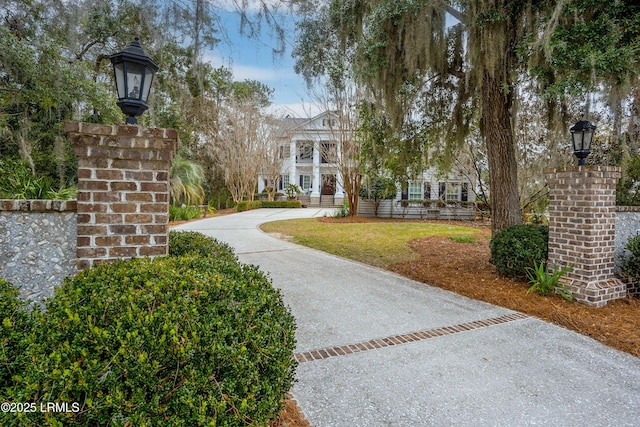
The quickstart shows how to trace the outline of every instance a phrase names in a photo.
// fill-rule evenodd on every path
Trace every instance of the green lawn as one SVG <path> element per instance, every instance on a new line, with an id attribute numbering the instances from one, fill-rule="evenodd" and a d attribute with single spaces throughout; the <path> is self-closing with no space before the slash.
<path id="1" fill-rule="evenodd" d="M 278 233 L 285 236 L 289 236 L 293 242 L 343 257 L 381 267 L 400 262 L 409 261 L 415 257 L 407 243 L 415 239 L 433 236 L 447 236 L 467 240 L 471 240 L 481 232 L 477 228 L 444 224 L 401 222 L 336 223 L 329 223 L 321 222 L 316 219 L 300 219 L 272 222 L 261 225 L 262 230 L 269 233 Z"/>

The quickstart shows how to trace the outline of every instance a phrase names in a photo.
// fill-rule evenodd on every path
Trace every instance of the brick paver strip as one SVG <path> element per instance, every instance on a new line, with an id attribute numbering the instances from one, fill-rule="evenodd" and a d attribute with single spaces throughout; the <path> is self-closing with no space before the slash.
<path id="1" fill-rule="evenodd" d="M 308 351 L 294 355 L 295 359 L 300 363 L 326 359 L 332 357 L 337 357 L 360 352 L 374 350 L 391 346 L 399 345 L 462 332 L 483 328 L 529 318 L 531 316 L 521 313 L 513 313 L 497 317 L 469 322 L 460 324 L 405 334 L 375 339 L 369 341 Z"/>

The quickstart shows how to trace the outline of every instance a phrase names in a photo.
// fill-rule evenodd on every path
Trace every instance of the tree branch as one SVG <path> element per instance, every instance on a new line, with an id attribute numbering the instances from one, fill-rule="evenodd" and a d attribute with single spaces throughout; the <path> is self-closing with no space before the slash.
<path id="1" fill-rule="evenodd" d="M 445 5 L 446 12 L 447 12 L 459 21 L 464 25 L 467 26 L 468 24 L 468 19 L 467 15 L 466 15 L 454 8 L 449 4 Z"/>

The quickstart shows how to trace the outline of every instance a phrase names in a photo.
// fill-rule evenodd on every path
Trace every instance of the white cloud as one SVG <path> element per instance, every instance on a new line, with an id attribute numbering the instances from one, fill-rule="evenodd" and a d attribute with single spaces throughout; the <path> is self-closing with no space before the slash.
<path id="1" fill-rule="evenodd" d="M 216 56 L 205 56 L 204 61 L 209 62 L 215 67 L 224 66 L 232 71 L 234 79 L 239 81 L 248 80 L 257 80 L 265 83 L 287 79 L 298 78 L 293 69 L 278 66 L 271 63 L 264 66 L 258 65 L 246 65 L 233 63 L 233 61 L 226 60 Z"/>
<path id="2" fill-rule="evenodd" d="M 288 76 L 290 74 L 295 75 L 292 70 L 280 70 L 272 68 L 267 68 L 258 66 L 244 65 L 231 65 L 231 69 L 236 80 L 256 80 L 267 83 L 273 81 L 277 81 Z"/>

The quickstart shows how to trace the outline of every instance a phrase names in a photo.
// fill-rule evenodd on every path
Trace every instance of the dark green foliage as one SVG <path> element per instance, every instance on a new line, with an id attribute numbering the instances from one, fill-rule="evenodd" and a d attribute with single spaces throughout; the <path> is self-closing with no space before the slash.
<path id="1" fill-rule="evenodd" d="M 392 199 L 396 196 L 397 190 L 396 185 L 394 180 L 390 178 L 382 176 L 376 176 L 367 183 L 361 187 L 359 196 L 363 199 L 376 201 L 383 200 Z"/>
<path id="2" fill-rule="evenodd" d="M 237 262 L 237 258 L 234 253 L 232 248 L 224 242 L 220 242 L 215 239 L 198 232 L 186 231 L 171 231 L 169 235 L 169 256 L 180 256 L 192 253 L 203 256 L 210 256 L 217 259 L 222 258 L 230 262 Z"/>
<path id="3" fill-rule="evenodd" d="M 178 241 L 185 255 L 151 259 L 135 259 L 105 264 L 82 272 L 66 281 L 46 303 L 46 312 L 35 312 L 35 326 L 31 335 L 27 355 L 30 362 L 13 388 L 3 389 L 6 400 L 17 402 L 76 402 L 82 407 L 80 412 L 0 414 L 0 425 L 95 425 L 176 426 L 216 425 L 221 426 L 264 425 L 279 415 L 283 399 L 293 383 L 296 364 L 291 355 L 295 346 L 293 318 L 266 276 L 255 267 L 239 264 L 227 246 L 213 252 L 225 256 L 200 256 L 197 247 L 217 245 L 211 238 L 208 244 L 191 233 L 177 233 L 173 235 L 173 254 Z M 188 251 L 189 242 L 193 242 L 196 252 Z"/>
<path id="4" fill-rule="evenodd" d="M 236 206 L 236 211 L 241 212 L 249 210 L 258 209 L 263 207 L 261 201 L 240 201 Z"/>
<path id="5" fill-rule="evenodd" d="M 33 199 L 67 200 L 77 197 L 77 187 L 74 186 L 65 188 L 55 191 L 52 187 L 52 181 L 50 177 L 42 175 L 34 175 L 27 164 L 21 160 L 6 158 L 8 159 L 0 160 L 0 198 L 25 200 Z"/>
<path id="6" fill-rule="evenodd" d="M 631 279 L 635 282 L 640 282 L 640 235 L 636 235 L 636 236 L 629 239 L 627 243 L 625 249 L 630 252 L 628 256 L 623 262 L 622 267 L 622 271 Z"/>
<path id="7" fill-rule="evenodd" d="M 626 165 L 626 174 L 618 181 L 616 191 L 616 204 L 619 206 L 640 206 L 640 157 L 632 157 Z"/>
<path id="8" fill-rule="evenodd" d="M 236 206 L 236 210 L 239 212 L 255 209 L 266 208 L 301 208 L 302 206 L 301 202 L 297 200 L 282 200 L 278 201 L 243 201 L 239 202 Z"/>
<path id="9" fill-rule="evenodd" d="M 261 208 L 300 208 L 303 206 L 299 200 L 279 200 L 277 201 L 261 201 Z"/>
<path id="10" fill-rule="evenodd" d="M 14 385 L 13 377 L 20 374 L 27 364 L 25 353 L 27 346 L 26 338 L 32 332 L 33 320 L 31 314 L 27 307 L 27 303 L 20 299 L 18 289 L 4 279 L 0 278 L 0 386 L 0 401 L 6 401 L 6 389 Z"/>
<path id="11" fill-rule="evenodd" d="M 491 261 L 502 275 L 513 277 L 526 278 L 526 273 L 528 268 L 535 268 L 535 263 L 540 264 L 546 262 L 548 251 L 548 226 L 525 224 L 511 226 L 497 233 L 492 237 L 490 245 L 491 253 Z"/>
<path id="12" fill-rule="evenodd" d="M 177 206 L 171 205 L 169 208 L 169 221 L 184 220 L 189 220 L 199 218 L 203 213 L 201 209 L 197 206 Z"/>

